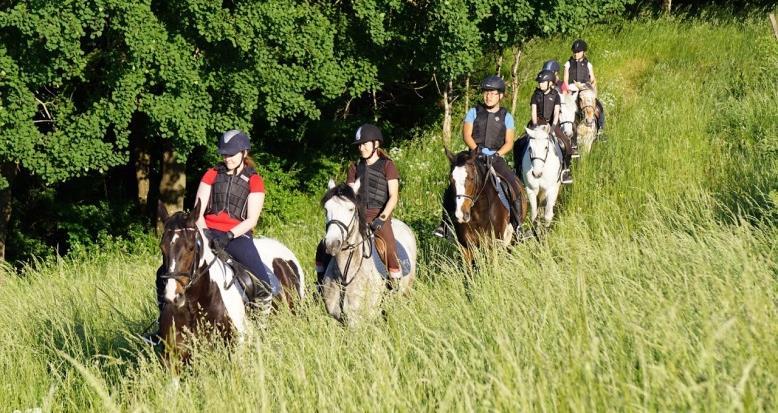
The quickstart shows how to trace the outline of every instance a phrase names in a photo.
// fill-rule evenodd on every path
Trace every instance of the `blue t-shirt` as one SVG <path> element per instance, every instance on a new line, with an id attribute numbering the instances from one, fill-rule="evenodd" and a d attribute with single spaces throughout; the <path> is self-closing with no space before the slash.
<path id="1" fill-rule="evenodd" d="M 504 122 L 505 122 L 506 129 L 515 129 L 514 119 L 511 113 L 507 112 L 505 118 Z M 467 123 L 474 123 L 476 116 L 476 108 L 472 107 L 467 113 L 464 122 Z"/>

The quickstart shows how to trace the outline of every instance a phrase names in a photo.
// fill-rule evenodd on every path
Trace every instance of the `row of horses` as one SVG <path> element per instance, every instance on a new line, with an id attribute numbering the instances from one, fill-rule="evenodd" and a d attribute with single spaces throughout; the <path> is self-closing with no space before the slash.
<path id="1" fill-rule="evenodd" d="M 165 298 L 160 317 L 160 334 L 168 354 L 176 354 L 183 358 L 188 358 L 187 338 L 205 331 L 214 331 L 224 338 L 243 341 L 249 332 L 248 316 L 252 307 L 236 278 L 228 257 L 210 247 L 206 233 L 195 225 L 201 206 L 198 201 L 191 212 L 178 212 L 170 216 L 161 204 L 158 213 L 164 223 L 161 245 L 165 270 Z M 402 256 L 403 277 L 398 282 L 390 282 L 382 265 L 385 261 L 381 240 L 373 236 L 366 221 L 364 207 L 357 196 L 360 180 L 353 185 L 330 183 L 321 203 L 326 213 L 326 231 L 324 238 L 327 253 L 334 256 L 319 283 L 319 293 L 329 314 L 346 325 L 355 325 L 380 315 L 380 303 L 388 288 L 402 295 L 410 291 L 415 277 L 417 254 L 416 238 L 411 228 L 398 219 L 392 219 L 393 230 Z M 488 176 L 476 153 L 465 151 L 455 155 L 446 149 L 450 164 L 451 187 L 462 201 L 457 203 L 454 222 L 457 238 L 468 261 L 472 259 L 471 251 L 485 238 L 496 238 L 508 244 L 514 240 L 506 205 L 499 200 L 498 184 Z M 551 137 L 549 128 L 544 126 L 526 130 L 529 148 L 516 162 L 526 187 L 525 200 L 521 220 L 525 219 L 527 200 L 531 208 L 531 222 L 537 217 L 538 200 L 545 200 L 545 219 L 548 224 L 553 217 L 553 208 L 559 189 L 562 153 Z M 263 261 L 283 286 L 282 293 L 273 300 L 273 308 L 293 310 L 305 297 L 305 273 L 294 253 L 277 240 L 261 236 L 254 241 Z M 577 104 L 575 94 L 563 97 L 562 124 L 563 131 L 577 137 L 579 148 L 588 153 L 596 133 L 593 95 L 582 91 L 580 97 L 581 115 L 576 118 Z M 454 174 L 465 175 L 465 185 L 454 185 Z"/>

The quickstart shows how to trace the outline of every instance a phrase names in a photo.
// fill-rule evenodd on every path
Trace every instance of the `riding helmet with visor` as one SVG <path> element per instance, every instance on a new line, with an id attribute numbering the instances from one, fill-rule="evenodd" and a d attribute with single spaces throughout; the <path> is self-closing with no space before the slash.
<path id="1" fill-rule="evenodd" d="M 219 140 L 218 147 L 218 153 L 225 156 L 232 156 L 242 151 L 250 149 L 250 141 L 247 134 L 237 129 L 233 129 L 223 133 Z"/>
<path id="2" fill-rule="evenodd" d="M 554 72 L 559 72 L 560 70 L 560 65 L 558 61 L 552 59 L 547 61 L 543 63 L 542 70 L 544 71 L 548 70 Z"/>
<path id="3" fill-rule="evenodd" d="M 485 78 L 481 83 L 480 88 L 482 91 L 486 91 L 495 90 L 501 93 L 505 93 L 505 83 L 503 79 L 499 76 L 496 75 L 492 75 Z"/>
<path id="4" fill-rule="evenodd" d="M 554 81 L 554 72 L 550 70 L 543 70 L 538 73 L 536 80 L 537 82 Z"/>
<path id="5" fill-rule="evenodd" d="M 576 39 L 573 43 L 571 48 L 573 53 L 582 52 L 588 51 L 587 50 L 587 45 L 585 41 L 581 39 Z"/>
<path id="6" fill-rule="evenodd" d="M 374 125 L 370 124 L 362 124 L 357 130 L 355 134 L 355 139 L 352 145 L 359 145 L 366 142 L 377 141 L 383 143 L 383 138 L 382 133 L 379 128 Z"/>

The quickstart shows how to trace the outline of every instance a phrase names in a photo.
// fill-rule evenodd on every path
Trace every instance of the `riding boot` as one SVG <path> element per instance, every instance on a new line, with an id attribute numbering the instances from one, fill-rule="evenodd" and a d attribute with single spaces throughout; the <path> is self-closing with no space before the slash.
<path id="1" fill-rule="evenodd" d="M 573 179 L 572 174 L 570 167 L 571 163 L 571 154 L 565 153 L 564 157 L 563 166 L 564 164 L 562 173 L 561 180 L 563 184 L 569 184 L 573 183 Z"/>

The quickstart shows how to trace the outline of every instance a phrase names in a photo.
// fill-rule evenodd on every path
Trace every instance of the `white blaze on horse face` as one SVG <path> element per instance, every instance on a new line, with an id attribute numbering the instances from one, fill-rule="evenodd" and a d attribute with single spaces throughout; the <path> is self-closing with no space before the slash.
<path id="1" fill-rule="evenodd" d="M 462 208 L 464 202 L 466 198 L 461 195 L 466 195 L 465 190 L 465 184 L 467 177 L 467 172 L 466 167 L 462 166 L 458 166 L 453 169 L 452 173 L 452 177 L 454 181 L 455 187 L 455 191 L 456 195 L 460 195 L 456 199 L 456 204 L 455 215 L 458 221 L 462 222 L 464 215 Z"/>

